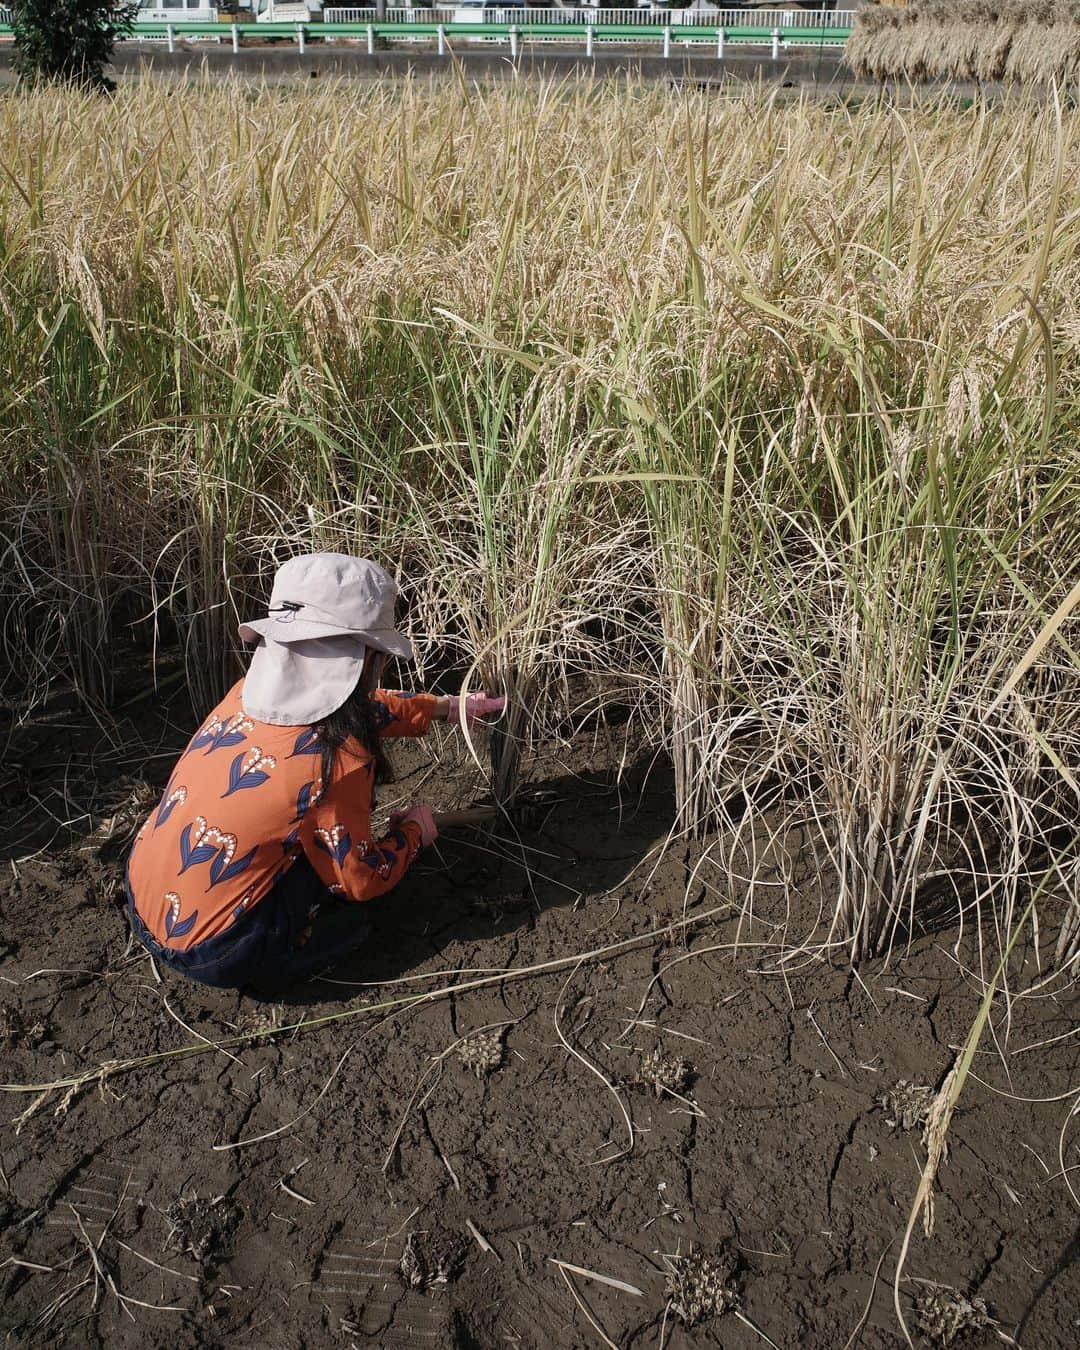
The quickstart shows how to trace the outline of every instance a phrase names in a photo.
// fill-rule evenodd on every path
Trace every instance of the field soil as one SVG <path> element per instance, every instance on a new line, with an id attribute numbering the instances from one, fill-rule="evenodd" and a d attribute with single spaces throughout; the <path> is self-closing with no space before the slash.
<path id="1" fill-rule="evenodd" d="M 898 1106 L 888 1094 L 899 1083 L 936 1088 L 970 1026 L 994 949 L 980 957 L 973 927 L 919 933 L 901 955 L 858 971 L 794 949 L 832 899 L 798 851 L 776 851 L 775 869 L 753 895 L 754 922 L 739 919 L 747 889 L 710 840 L 661 849 L 672 815 L 669 774 L 613 726 L 544 745 L 528 773 L 556 798 L 522 833 L 465 833 L 426 853 L 398 892 L 371 906 L 376 931 L 365 952 L 275 1004 L 202 988 L 157 971 L 130 937 L 120 901 L 122 849 L 149 789 L 159 789 L 193 724 L 180 699 L 162 713 L 138 702 L 96 729 L 60 701 L 9 737 L 3 775 L 4 874 L 0 889 L 0 1080 L 44 1085 L 105 1062 L 227 1038 L 250 1037 L 192 1058 L 166 1058 L 73 1095 L 4 1094 L 0 1156 L 0 1317 L 7 1345 L 130 1347 L 593 1347 L 901 1347 L 890 1281 L 923 1160 L 917 1090 Z M 982 1302 L 996 1322 L 947 1343 L 967 1347 L 1002 1345 L 999 1330 L 1030 1350 L 1066 1350 L 1080 1341 L 1077 1214 L 1065 1183 L 1079 1174 L 1067 1095 L 1078 1081 L 1076 1038 L 1024 1053 L 1024 1047 L 1074 1030 L 1076 1011 L 1049 987 L 1007 1009 L 1000 1000 L 957 1116 L 936 1192 L 934 1236 L 916 1230 L 900 1299 L 916 1344 L 939 1344 L 917 1330 L 914 1300 L 941 1283 Z M 457 744 L 447 737 L 402 752 L 394 793 L 458 806 L 478 790 Z M 669 1293 L 668 1272 L 694 1249 L 719 1260 L 738 1306 L 687 1327 Z M 559 960 L 558 968 L 401 1008 L 377 1007 L 390 999 Z M 492 1064 L 466 1063 L 455 1046 L 482 1027 L 493 1033 Z M 635 937 L 643 939 L 601 959 L 569 959 Z M 351 1016 L 304 1029 L 255 1034 L 345 1012 Z M 1034 982 L 1036 953 L 1027 953 L 1013 983 Z"/>

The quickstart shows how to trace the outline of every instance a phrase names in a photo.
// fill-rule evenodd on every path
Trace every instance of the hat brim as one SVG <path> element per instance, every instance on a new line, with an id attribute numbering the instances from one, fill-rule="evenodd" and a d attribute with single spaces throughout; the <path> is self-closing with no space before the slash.
<path id="1" fill-rule="evenodd" d="M 256 720 L 274 725 L 296 726 L 316 723 L 338 709 L 355 689 L 363 674 L 365 650 L 357 641 L 339 635 L 295 644 L 263 639 L 255 651 L 242 688 L 242 706 L 245 713 Z"/>
<path id="2" fill-rule="evenodd" d="M 284 621 L 271 617 L 241 623 L 238 628 L 239 636 L 246 642 L 254 642 L 265 639 L 283 647 L 318 639 L 345 638 L 402 659 L 412 660 L 414 653 L 410 642 L 394 629 L 368 630 L 356 630 L 315 620 L 292 618 Z"/>

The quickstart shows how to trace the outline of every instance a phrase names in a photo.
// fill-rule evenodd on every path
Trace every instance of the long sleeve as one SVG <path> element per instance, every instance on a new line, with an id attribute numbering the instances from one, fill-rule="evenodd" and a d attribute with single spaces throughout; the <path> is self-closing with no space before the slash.
<path id="1" fill-rule="evenodd" d="M 426 693 L 414 693 L 380 690 L 375 691 L 374 698 L 380 723 L 379 731 L 381 736 L 388 738 L 397 737 L 419 737 L 425 735 L 430 727 L 437 701 L 436 696 Z"/>
<path id="2" fill-rule="evenodd" d="M 305 853 L 321 880 L 333 891 L 356 901 L 370 900 L 389 891 L 400 882 L 420 849 L 421 829 L 414 821 L 404 822 L 379 841 L 371 838 L 372 773 L 370 760 L 339 751 L 333 782 L 327 792 L 306 812 L 301 823 L 299 839 Z"/>

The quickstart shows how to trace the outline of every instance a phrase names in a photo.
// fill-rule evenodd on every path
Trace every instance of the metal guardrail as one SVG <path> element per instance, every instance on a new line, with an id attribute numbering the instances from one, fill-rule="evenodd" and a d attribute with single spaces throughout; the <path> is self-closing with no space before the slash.
<path id="1" fill-rule="evenodd" d="M 512 28 L 524 36 L 582 36 L 591 31 L 596 38 L 657 37 L 667 31 L 680 38 L 715 39 L 722 30 L 731 40 L 769 39 L 773 32 L 780 32 L 782 41 L 829 39 L 843 42 L 849 35 L 850 29 L 800 26 L 783 29 L 743 23 L 723 26 L 674 23 L 654 20 L 651 24 L 622 24 L 522 22 L 515 21 L 506 23 L 462 22 L 375 22 L 352 24 L 318 22 L 302 23 L 244 23 L 209 25 L 181 22 L 140 26 L 140 31 L 163 31 L 169 27 L 178 36 L 236 31 L 242 36 L 273 38 L 292 36 L 302 30 L 309 37 L 362 37 L 372 28 L 379 39 L 435 34 L 440 30 L 462 36 L 506 36 Z"/>
<path id="2" fill-rule="evenodd" d="M 567 23 L 381 23 L 353 24 L 331 23 L 142 23 L 132 39 L 165 38 L 170 52 L 175 51 L 177 39 L 214 37 L 232 41 L 233 52 L 240 52 L 243 37 L 262 41 L 287 39 L 295 41 L 301 54 L 310 38 L 358 38 L 366 41 L 368 53 L 374 54 L 377 40 L 429 38 L 435 40 L 440 55 L 450 54 L 452 41 L 459 39 L 501 39 L 508 42 L 511 56 L 517 56 L 522 41 L 582 40 L 586 54 L 591 56 L 595 42 L 662 42 L 664 57 L 671 57 L 673 44 L 714 46 L 717 57 L 722 57 L 727 44 L 770 46 L 773 60 L 779 60 L 785 47 L 842 45 L 849 35 L 850 29 L 806 26 L 769 28 L 745 24 L 712 26 L 677 23 L 627 24 Z M 11 33 L 10 24 L 0 24 L 0 36 Z"/>

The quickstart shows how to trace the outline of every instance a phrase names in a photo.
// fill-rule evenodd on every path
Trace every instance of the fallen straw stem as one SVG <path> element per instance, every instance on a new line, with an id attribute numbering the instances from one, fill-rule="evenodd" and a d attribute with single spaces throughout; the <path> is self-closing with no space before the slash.
<path id="1" fill-rule="evenodd" d="M 465 1223 L 466 1228 L 477 1244 L 484 1253 L 493 1255 L 501 1262 L 502 1259 L 496 1249 L 480 1231 L 471 1219 L 466 1218 Z"/>
<path id="2" fill-rule="evenodd" d="M 548 1257 L 549 1262 L 563 1270 L 568 1271 L 581 1277 L 607 1286 L 636 1297 L 644 1297 L 644 1291 L 624 1281 L 554 1258 Z"/>
<path id="3" fill-rule="evenodd" d="M 570 1291 L 575 1302 L 593 1329 L 601 1339 L 608 1350 L 619 1350 L 618 1346 L 609 1338 L 581 1295 L 577 1291 L 570 1276 L 565 1268 L 559 1267 L 561 1276 Z"/>
<path id="4" fill-rule="evenodd" d="M 305 1196 L 290 1186 L 283 1177 L 279 1182 L 280 1189 L 294 1199 L 307 1206 L 313 1206 L 316 1202 L 310 1198 Z"/>
<path id="5" fill-rule="evenodd" d="M 44 1099 L 54 1092 L 66 1089 L 70 1093 L 95 1082 L 175 1059 L 190 1057 L 257 1040 L 349 1020 L 369 1013 L 419 1006 L 496 984 L 532 978 L 572 966 L 614 957 L 678 931 L 684 931 L 729 910 L 729 905 L 724 904 L 607 946 L 518 969 L 509 969 L 457 985 L 450 985 L 290 1024 L 213 1041 L 207 1040 L 191 1045 L 122 1060 L 105 1061 L 93 1069 L 47 1083 L 1 1083 L 0 1092 L 33 1093 Z M 733 942 L 720 947 L 768 947 L 775 944 L 764 942 L 737 944 Z"/>
<path id="6" fill-rule="evenodd" d="M 780 1347 L 760 1328 L 737 1308 L 733 1310 L 736 1318 L 744 1324 L 771 1347 L 775 1350 L 780 1350 Z"/>

